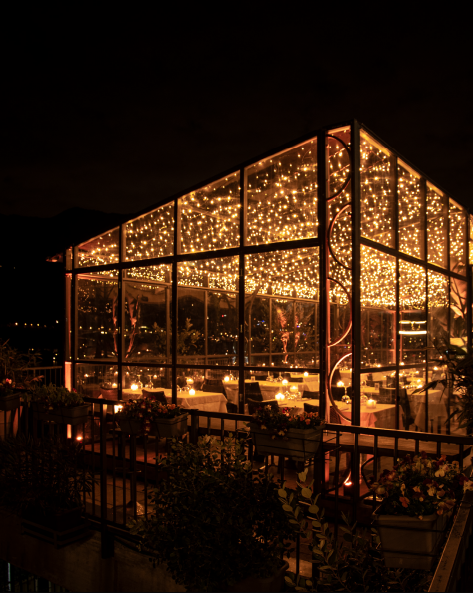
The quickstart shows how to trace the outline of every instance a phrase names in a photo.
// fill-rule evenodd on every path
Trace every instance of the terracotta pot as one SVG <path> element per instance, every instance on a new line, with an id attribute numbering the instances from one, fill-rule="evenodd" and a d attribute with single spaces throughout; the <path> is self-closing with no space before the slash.
<path id="1" fill-rule="evenodd" d="M 321 437 L 324 426 L 323 424 L 315 429 L 289 429 L 287 432 L 287 441 L 280 438 L 272 438 L 272 432 L 266 429 L 261 429 L 255 423 L 250 423 L 250 431 L 256 447 L 258 454 L 271 455 L 276 455 L 301 459 L 305 460 L 315 455 L 319 447 L 321 441 Z"/>
<path id="2" fill-rule="evenodd" d="M 229 592 L 235 593 L 239 592 L 244 593 L 248 592 L 275 593 L 280 592 L 284 590 L 284 576 L 289 567 L 288 561 L 285 561 L 283 565 L 276 573 L 271 576 L 266 578 L 262 578 L 255 576 L 251 576 L 226 589 Z"/>
<path id="3" fill-rule="evenodd" d="M 151 434 L 153 434 L 160 438 L 177 438 L 182 436 L 187 433 L 187 420 L 188 414 L 186 413 L 169 419 L 163 418 L 151 424 Z"/>
<path id="4" fill-rule="evenodd" d="M 417 517 L 413 517 L 398 515 L 385 515 L 374 512 L 375 523 L 381 540 L 382 551 L 388 568 L 399 568 L 431 570 L 436 556 L 443 541 L 451 513 L 441 515 L 435 514 L 424 516 L 422 521 Z"/>
<path id="5" fill-rule="evenodd" d="M 0 397 L 0 411 L 9 411 L 16 408 L 20 406 L 21 402 L 20 401 L 20 393 L 16 393 Z"/>
<path id="6" fill-rule="evenodd" d="M 63 407 L 45 412 L 44 411 L 39 413 L 39 418 L 48 421 L 53 421 L 59 424 L 77 425 L 86 422 L 90 406 L 89 404 L 83 404 L 72 407 Z"/>

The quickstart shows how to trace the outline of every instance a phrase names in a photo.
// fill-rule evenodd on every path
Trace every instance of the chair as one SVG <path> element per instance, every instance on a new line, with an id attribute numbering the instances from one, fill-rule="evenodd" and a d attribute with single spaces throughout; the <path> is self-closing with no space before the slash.
<path id="1" fill-rule="evenodd" d="M 245 395 L 256 401 L 263 401 L 263 399 L 260 387 L 259 382 L 245 382 Z"/>
<path id="2" fill-rule="evenodd" d="M 393 388 L 386 388 L 381 386 L 379 389 L 379 395 L 378 399 L 379 403 L 389 404 L 393 404 L 395 401 L 395 389 Z"/>
<path id="3" fill-rule="evenodd" d="M 335 406 L 330 406 L 330 411 L 329 415 L 330 423 L 335 424 L 341 424 L 341 419 L 340 415 L 336 409 Z"/>
<path id="4" fill-rule="evenodd" d="M 225 389 L 224 391 L 223 381 L 220 379 L 206 379 L 203 384 L 202 389 L 204 392 L 223 393 L 225 396 Z"/>
<path id="5" fill-rule="evenodd" d="M 414 423 L 414 419 L 412 416 L 410 408 L 410 404 L 408 396 L 406 389 L 399 389 L 399 403 L 402 409 L 402 420 L 405 430 L 409 430 L 409 426 Z"/>
<path id="6" fill-rule="evenodd" d="M 295 383 L 295 382 L 299 383 L 303 383 L 304 381 L 304 377 L 290 377 L 289 381 Z"/>
<path id="7" fill-rule="evenodd" d="M 268 404 L 272 406 L 273 408 L 272 402 L 275 401 L 277 406 L 277 404 L 276 400 L 256 400 L 248 398 L 247 397 L 246 402 L 248 405 L 248 410 L 249 414 L 251 414 L 255 413 L 256 409 L 263 406 Z"/>
<path id="8" fill-rule="evenodd" d="M 180 376 L 178 377 L 177 378 L 177 385 L 182 388 L 183 387 L 187 386 L 187 381 L 185 377 L 181 376 Z"/>
<path id="9" fill-rule="evenodd" d="M 319 397 L 319 393 L 318 391 L 314 392 L 306 390 L 304 390 L 302 394 L 302 399 L 318 399 Z"/>
<path id="10" fill-rule="evenodd" d="M 238 407 L 235 403 L 227 401 L 227 405 L 226 403 L 228 413 L 238 413 Z"/>
<path id="11" fill-rule="evenodd" d="M 166 398 L 165 395 L 164 391 L 157 392 L 153 392 L 147 391 L 144 388 L 142 391 L 144 399 L 145 398 L 147 398 L 151 400 L 158 401 L 164 404 L 168 403 Z"/>
<path id="12" fill-rule="evenodd" d="M 292 381 L 291 374 L 288 372 L 283 372 L 282 374 L 282 378 L 288 380 L 290 382 Z"/>
<path id="13" fill-rule="evenodd" d="M 308 403 L 304 403 L 304 411 L 307 413 L 319 413 L 319 406 L 316 406 Z"/>
<path id="14" fill-rule="evenodd" d="M 100 388 L 100 394 L 103 398 L 104 399 L 113 400 L 117 400 L 118 398 L 118 389 L 116 388 L 108 389 L 104 388 Z"/>

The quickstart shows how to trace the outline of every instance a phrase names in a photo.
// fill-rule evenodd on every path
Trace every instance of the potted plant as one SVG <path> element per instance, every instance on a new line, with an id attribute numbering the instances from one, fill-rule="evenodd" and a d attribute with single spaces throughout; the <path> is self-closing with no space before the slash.
<path id="1" fill-rule="evenodd" d="M 165 563 L 177 583 L 192 591 L 282 591 L 284 573 L 288 565 L 280 559 L 288 544 L 284 541 L 291 538 L 292 530 L 278 499 L 278 488 L 271 476 L 253 474 L 251 464 L 244 455 L 245 443 L 229 438 L 221 442 L 204 436 L 195 445 L 176 440 L 172 441 L 169 455 L 158 462 L 158 466 L 167 476 L 151 494 L 154 510 L 150 518 L 131 522 L 132 532 L 141 536 L 140 549 L 151 556 L 152 564 Z"/>
<path id="2" fill-rule="evenodd" d="M 51 421 L 58 423 L 76 425 L 84 422 L 88 414 L 90 406 L 84 402 L 83 397 L 73 390 L 71 391 L 64 387 L 51 384 L 48 386 L 37 387 L 26 392 L 23 398 L 33 410 L 39 413 L 40 419 Z"/>
<path id="3" fill-rule="evenodd" d="M 253 413 L 253 420 L 249 423 L 250 431 L 256 447 L 258 454 L 288 456 L 304 460 L 315 455 L 319 447 L 322 433 L 325 423 L 316 412 L 304 412 L 292 416 L 289 408 L 280 409 L 262 405 Z"/>
<path id="4" fill-rule="evenodd" d="M 443 533 L 453 510 L 465 490 L 473 488 L 473 483 L 460 472 L 458 461 L 447 462 L 445 455 L 436 460 L 431 459 L 423 452 L 413 457 L 408 455 L 397 463 L 392 470 L 384 470 L 378 482 L 372 483 L 371 488 L 377 496 L 381 496 L 384 500 L 374 515 L 380 537 L 385 560 L 388 567 L 416 568 L 430 570 L 443 539 Z"/>
<path id="5" fill-rule="evenodd" d="M 83 445 L 76 441 L 67 441 L 57 438 L 44 438 L 40 440 L 21 434 L 15 437 L 11 436 L 0 442 L 0 504 L 22 517 L 23 526 L 28 532 L 48 539 L 48 532 L 60 533 L 84 526 L 81 519 L 82 509 L 82 496 L 92 491 L 92 478 L 89 472 L 84 469 Z"/>
<path id="6" fill-rule="evenodd" d="M 334 526 L 330 526 L 325 514 L 325 510 L 319 501 L 320 493 L 313 493 L 312 482 L 307 483 L 307 470 L 298 474 L 296 491 L 288 489 L 285 484 L 279 490 L 280 502 L 297 536 L 308 539 L 308 546 L 312 554 L 313 578 L 288 572 L 285 578 L 289 590 L 308 591 L 426 591 L 433 574 L 422 570 L 396 569 L 388 569 L 379 550 L 380 539 L 375 530 L 367 530 L 350 521 L 348 517 L 341 513 L 343 521 L 336 532 Z"/>
<path id="7" fill-rule="evenodd" d="M 137 400 L 127 400 L 116 415 L 116 418 L 122 431 L 134 435 L 152 435 L 162 438 L 177 438 L 183 435 L 187 432 L 187 420 L 188 414 L 180 407 L 174 404 L 164 404 L 151 398 L 145 398 Z"/>

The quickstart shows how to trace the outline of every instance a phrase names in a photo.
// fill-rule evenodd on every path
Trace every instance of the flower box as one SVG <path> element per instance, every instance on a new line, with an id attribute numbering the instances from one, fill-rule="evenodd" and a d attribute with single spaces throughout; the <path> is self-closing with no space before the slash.
<path id="1" fill-rule="evenodd" d="M 0 410 L 5 411 L 9 411 L 17 408 L 21 405 L 20 398 L 20 393 L 15 393 L 0 397 Z"/>
<path id="2" fill-rule="evenodd" d="M 185 413 L 173 418 L 163 418 L 151 423 L 151 434 L 153 434 L 160 438 L 177 438 L 182 436 L 187 433 L 187 422 L 188 414 Z"/>
<path id="3" fill-rule="evenodd" d="M 402 515 L 385 515 L 374 512 L 375 523 L 381 542 L 382 550 L 387 568 L 403 568 L 410 569 L 431 570 L 444 538 L 446 528 L 452 512 L 439 515 L 437 513 L 425 516 L 420 520 L 417 516 L 413 517 Z"/>
<path id="4" fill-rule="evenodd" d="M 43 411 L 39 412 L 39 418 L 42 420 L 53 421 L 59 424 L 77 425 L 86 422 L 90 407 L 89 403 L 71 407 L 62 407 L 47 411 Z"/>
<path id="5" fill-rule="evenodd" d="M 287 440 L 280 437 L 271 438 L 275 433 L 266 429 L 261 429 L 256 423 L 250 423 L 250 431 L 256 447 L 257 453 L 265 455 L 278 455 L 288 457 L 292 457 L 305 460 L 315 455 L 320 445 L 323 426 L 308 429 L 290 428 L 287 432 L 286 436 Z"/>

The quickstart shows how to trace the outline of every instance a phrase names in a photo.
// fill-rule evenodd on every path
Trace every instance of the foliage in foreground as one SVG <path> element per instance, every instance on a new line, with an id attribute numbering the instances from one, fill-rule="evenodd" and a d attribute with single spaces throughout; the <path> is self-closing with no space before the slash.
<path id="1" fill-rule="evenodd" d="M 231 438 L 221 442 L 206 438 L 200 439 L 197 446 L 173 440 L 169 456 L 160 460 L 158 467 L 166 476 L 150 497 L 156 506 L 151 519 L 132 522 L 132 532 L 142 537 L 141 550 L 150 553 L 153 564 L 164 562 L 177 583 L 192 591 L 215 591 L 253 575 L 264 577 L 271 576 L 281 565 L 280 557 L 288 545 L 284 543 L 293 533 L 278 499 L 278 487 L 271 476 L 254 475 L 244 453 L 244 444 Z"/>
<path id="2" fill-rule="evenodd" d="M 360 529 L 355 523 L 351 524 L 346 516 L 342 514 L 346 526 L 339 527 L 344 536 L 336 541 L 334 530 L 330 528 L 322 509 L 316 504 L 320 494 L 313 494 L 311 487 L 312 483 L 306 484 L 307 472 L 298 474 L 297 492 L 288 492 L 285 487 L 279 489 L 280 502 L 290 521 L 295 533 L 312 540 L 310 545 L 316 576 L 314 580 L 288 573 L 285 583 L 297 591 L 377 591 L 381 592 L 408 591 L 425 591 L 433 575 L 425 571 L 401 569 L 394 570 L 386 568 L 384 560 L 378 548 L 380 542 L 376 530 L 369 531 Z"/>

